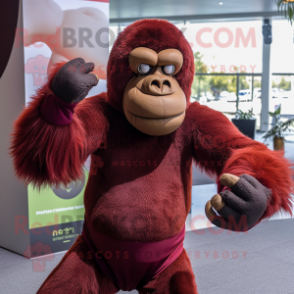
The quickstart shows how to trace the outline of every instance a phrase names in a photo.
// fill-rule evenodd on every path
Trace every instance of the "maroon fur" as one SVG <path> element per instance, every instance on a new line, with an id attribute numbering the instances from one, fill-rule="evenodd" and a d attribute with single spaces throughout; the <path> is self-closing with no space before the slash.
<path id="1" fill-rule="evenodd" d="M 281 209 L 292 215 L 292 209 L 291 196 L 294 192 L 294 185 L 293 180 L 294 172 L 293 168 L 294 164 L 284 158 L 282 152 L 269 150 L 266 145 L 250 139 L 239 132 L 239 131 L 226 117 L 219 112 L 193 102 L 187 113 L 188 120 L 186 120 L 187 126 L 192 125 L 193 140 L 195 148 L 194 158 L 199 166 L 209 174 L 217 174 L 218 191 L 220 192 L 223 187 L 219 181 L 221 174 L 226 173 L 230 173 L 239 176 L 245 173 L 253 176 L 272 191 L 272 196 L 263 218 L 268 218 Z M 190 116 L 193 119 L 189 120 Z"/>
<path id="2" fill-rule="evenodd" d="M 39 110 L 45 96 L 51 93 L 50 84 L 57 68 L 46 85 L 39 89 L 29 106 L 24 110 L 15 125 L 11 149 L 17 176 L 36 185 L 66 183 L 80 178 L 82 170 L 82 165 L 88 154 L 92 154 L 91 172 L 87 185 L 84 198 L 87 222 L 92 222 L 97 231 L 121 240 L 144 241 L 156 241 L 163 240 L 178 233 L 182 229 L 191 206 L 191 169 L 192 159 L 209 174 L 215 174 L 219 177 L 224 172 L 240 175 L 246 173 L 254 176 L 264 185 L 272 190 L 272 198 L 263 217 L 269 217 L 275 212 L 281 209 L 291 213 L 291 195 L 293 188 L 291 165 L 279 152 L 269 150 L 265 145 L 247 138 L 222 114 L 198 103 L 189 104 L 190 90 L 194 72 L 194 60 L 190 46 L 178 29 L 166 21 L 152 20 L 137 21 L 120 34 L 113 47 L 108 64 L 108 92 L 86 99 L 77 105 L 72 123 L 67 126 L 58 127 L 49 125 L 40 117 Z M 184 66 L 176 77 L 185 93 L 187 100 L 186 118 L 181 126 L 174 132 L 165 136 L 149 136 L 135 129 L 126 119 L 122 111 L 122 96 L 125 85 L 134 74 L 127 71 L 129 51 L 139 46 L 146 46 L 158 52 L 168 48 L 178 48 L 184 55 Z M 194 277 L 188 258 L 184 251 L 179 259 L 139 292 L 142 293 L 186 293 L 193 294 L 197 293 Z M 59 275 L 52 275 L 46 280 L 48 285 L 60 285 L 63 276 L 67 282 L 69 275 L 74 275 L 87 294 L 97 287 L 88 282 L 87 271 L 79 270 L 80 265 L 82 270 L 85 265 L 75 259 L 67 261 L 68 254 L 61 263 L 69 266 L 59 266 Z M 98 271 L 92 263 L 91 276 L 95 280 L 93 273 Z M 64 282 L 62 287 L 66 294 L 68 283 Z M 97 293 L 111 293 L 100 289 Z M 52 293 L 44 290 L 39 293 Z M 220 191 L 222 187 L 218 181 Z"/>
<path id="3" fill-rule="evenodd" d="M 112 294 L 117 293 L 118 290 L 114 284 L 95 266 L 95 262 L 89 250 L 83 240 L 81 236 L 79 236 L 76 241 L 60 262 L 50 274 L 44 282 L 36 294 L 63 294 L 67 293 L 92 294 Z"/>
<path id="4" fill-rule="evenodd" d="M 67 184 L 74 180 L 80 179 L 83 174 L 82 165 L 88 155 L 98 148 L 101 143 L 101 140 L 107 128 L 102 114 L 98 115 L 95 121 L 90 124 L 96 128 L 93 133 L 86 118 L 93 115 L 97 115 L 97 110 L 93 114 L 92 104 L 91 108 L 82 101 L 73 117 L 72 123 L 66 126 L 58 127 L 47 124 L 40 115 L 39 111 L 45 97 L 53 93 L 50 86 L 53 78 L 64 62 L 56 64 L 48 79 L 48 83 L 38 90 L 27 107 L 23 111 L 19 117 L 15 122 L 10 151 L 17 176 L 27 183 L 32 183 L 39 188 L 48 184 L 53 185 Z M 101 94 L 102 99 L 107 94 Z M 99 114 L 102 108 L 99 105 Z M 96 132 L 103 128 L 100 133 Z"/>

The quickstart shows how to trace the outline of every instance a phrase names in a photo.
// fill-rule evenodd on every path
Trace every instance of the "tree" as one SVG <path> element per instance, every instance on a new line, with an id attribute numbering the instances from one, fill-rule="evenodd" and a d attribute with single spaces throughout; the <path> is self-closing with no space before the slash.
<path id="1" fill-rule="evenodd" d="M 272 83 L 272 87 L 275 88 L 283 89 L 283 90 L 287 91 L 291 90 L 291 81 L 286 81 L 284 77 L 283 76 L 279 83 L 276 83 L 274 80 Z"/>
<path id="2" fill-rule="evenodd" d="M 213 92 L 217 95 L 221 92 L 223 91 L 232 92 L 236 93 L 236 76 L 232 75 L 233 76 L 222 75 L 224 76 L 219 75 L 217 76 L 211 76 L 209 83 L 210 86 Z"/>
<path id="3" fill-rule="evenodd" d="M 258 80 L 254 79 L 254 89 L 257 88 L 261 88 L 262 87 L 261 80 Z"/>
<path id="4" fill-rule="evenodd" d="M 282 89 L 286 91 L 292 90 L 291 89 L 291 81 L 286 81 L 284 77 L 283 76 L 278 86 L 278 88 Z"/>
<path id="5" fill-rule="evenodd" d="M 246 79 L 246 76 L 240 76 L 239 79 L 239 89 L 242 90 L 246 89 L 250 89 L 250 85 L 248 83 Z"/>

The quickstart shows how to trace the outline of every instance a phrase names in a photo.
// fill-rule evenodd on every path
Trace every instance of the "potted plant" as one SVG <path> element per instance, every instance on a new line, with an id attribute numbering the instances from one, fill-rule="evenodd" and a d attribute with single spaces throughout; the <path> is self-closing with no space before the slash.
<path id="1" fill-rule="evenodd" d="M 284 150 L 285 134 L 286 136 L 285 132 L 288 131 L 292 132 L 293 131 L 290 127 L 292 126 L 293 128 L 294 124 L 294 118 L 290 119 L 285 122 L 281 122 L 281 104 L 275 106 L 275 111 L 273 112 L 269 112 L 269 114 L 273 119 L 273 123 L 270 124 L 274 126 L 262 136 L 264 139 L 271 138 L 272 136 L 273 140 L 274 150 Z"/>
<path id="2" fill-rule="evenodd" d="M 283 16 L 291 22 L 291 26 L 294 20 L 294 0 L 276 0 L 278 8 L 278 9 L 283 15 Z"/>
<path id="3" fill-rule="evenodd" d="M 252 139 L 256 138 L 255 137 L 256 119 L 252 117 L 254 116 L 253 112 L 253 109 L 252 109 L 247 112 L 243 112 L 243 111 L 239 109 L 236 113 L 235 119 L 234 117 L 232 120 L 233 124 L 245 135 L 251 138 Z"/>

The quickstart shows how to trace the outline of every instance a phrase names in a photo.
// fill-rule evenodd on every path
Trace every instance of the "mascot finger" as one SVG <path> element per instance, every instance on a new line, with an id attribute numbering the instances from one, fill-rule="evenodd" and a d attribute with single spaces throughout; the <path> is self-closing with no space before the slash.
<path id="1" fill-rule="evenodd" d="M 222 198 L 219 194 L 217 194 L 213 196 L 211 200 L 211 204 L 216 211 L 219 212 L 225 205 L 225 203 Z"/>
<path id="2" fill-rule="evenodd" d="M 214 211 L 210 199 L 210 201 L 207 202 L 205 208 L 205 212 L 207 217 L 210 221 L 212 223 L 218 227 L 225 229 L 228 227 L 228 223 L 224 218 L 217 215 Z"/>
<path id="3" fill-rule="evenodd" d="M 228 222 L 235 220 L 235 221 L 240 219 L 241 215 L 241 214 L 232 207 L 227 204 L 229 203 L 225 203 L 221 195 L 217 194 L 211 199 L 211 204 L 214 209 L 218 212 L 218 214 L 226 220 L 230 221 Z M 230 191 L 226 191 L 229 192 L 232 194 L 234 194 Z M 241 198 L 240 200 L 244 202 Z"/>
<path id="4" fill-rule="evenodd" d="M 241 178 L 232 174 L 226 173 L 224 173 L 220 178 L 221 185 L 222 184 L 230 188 L 236 184 L 240 179 Z"/>

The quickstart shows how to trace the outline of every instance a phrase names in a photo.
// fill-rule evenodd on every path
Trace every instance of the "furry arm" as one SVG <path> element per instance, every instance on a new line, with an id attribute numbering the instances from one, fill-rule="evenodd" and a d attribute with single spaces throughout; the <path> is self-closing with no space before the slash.
<path id="1" fill-rule="evenodd" d="M 245 136 L 221 113 L 195 102 L 188 108 L 188 122 L 192 129 L 191 138 L 193 146 L 194 158 L 197 164 L 209 174 L 217 174 L 218 193 L 225 187 L 219 181 L 221 174 L 228 173 L 238 176 L 245 174 L 251 175 L 259 181 L 263 185 L 271 190 L 272 194 L 262 218 L 266 218 L 271 216 L 276 212 L 282 209 L 292 215 L 292 210 L 291 195 L 294 191 L 293 171 L 291 168 L 294 164 L 284 158 L 282 152 L 269 150 L 266 145 L 251 139 Z"/>
<path id="2" fill-rule="evenodd" d="M 47 97 L 49 99 L 54 95 L 51 89 L 51 83 L 56 73 L 64 63 L 59 63 L 52 72 L 46 84 L 37 90 L 31 101 L 15 122 L 10 149 L 10 153 L 12 157 L 16 175 L 27 183 L 32 183 L 38 187 L 49 185 L 67 184 L 74 180 L 80 179 L 83 174 L 83 164 L 89 155 L 97 149 L 103 142 L 104 135 L 107 130 L 107 125 L 106 120 L 103 114 L 103 107 L 106 94 L 105 93 L 85 99 L 75 106 L 74 113 L 69 116 L 71 121 L 69 124 L 60 126 L 50 124 L 41 116 L 40 109 Z"/>

